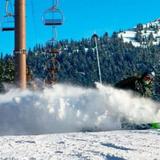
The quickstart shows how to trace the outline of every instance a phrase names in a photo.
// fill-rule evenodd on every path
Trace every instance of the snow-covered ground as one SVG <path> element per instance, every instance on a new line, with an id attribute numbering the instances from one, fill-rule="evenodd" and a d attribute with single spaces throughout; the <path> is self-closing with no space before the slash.
<path id="1" fill-rule="evenodd" d="M 127 43 L 133 42 L 132 43 L 135 47 L 139 47 L 140 45 L 140 43 L 135 40 L 136 32 L 134 31 L 123 31 L 125 32 L 121 32 L 117 35 L 121 38 L 122 37 L 124 42 Z"/>
<path id="2" fill-rule="evenodd" d="M 156 130 L 151 130 L 139 131 L 135 130 L 129 131 L 124 131 L 119 131 L 97 132 L 79 133 L 57 134 L 46 135 L 30 136 L 8 136 L 0 137 L 0 159 L 7 160 L 125 160 L 123 159 L 130 160 L 160 160 L 160 131 Z"/>

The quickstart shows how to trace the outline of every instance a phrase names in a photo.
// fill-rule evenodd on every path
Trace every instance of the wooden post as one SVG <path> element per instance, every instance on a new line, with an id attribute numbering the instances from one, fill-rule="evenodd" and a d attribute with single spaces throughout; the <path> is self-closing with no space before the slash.
<path id="1" fill-rule="evenodd" d="M 26 78 L 26 0 L 15 0 L 15 48 L 14 52 L 15 56 L 15 64 L 15 80 L 19 88 L 20 87 L 22 89 L 26 89 L 27 85 Z"/>

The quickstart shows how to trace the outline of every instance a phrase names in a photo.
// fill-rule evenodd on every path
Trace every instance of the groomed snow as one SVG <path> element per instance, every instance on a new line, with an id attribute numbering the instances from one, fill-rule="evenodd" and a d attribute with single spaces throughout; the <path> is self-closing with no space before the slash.
<path id="1" fill-rule="evenodd" d="M 97 132 L 79 133 L 57 134 L 46 135 L 30 136 L 8 136 L 0 137 L 0 159 L 7 160 L 125 160 L 123 159 L 130 160 L 160 160 L 160 132 L 157 130 L 151 130 L 139 131 L 135 130 L 129 131 L 124 131 L 119 131 Z"/>

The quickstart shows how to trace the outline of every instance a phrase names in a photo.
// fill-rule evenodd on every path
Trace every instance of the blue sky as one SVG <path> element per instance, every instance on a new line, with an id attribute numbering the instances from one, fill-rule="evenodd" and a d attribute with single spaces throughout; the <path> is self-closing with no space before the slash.
<path id="1" fill-rule="evenodd" d="M 160 13 L 159 8 L 160 4 L 160 0 L 99 0 L 59 0 L 59 8 L 63 11 L 65 20 L 63 26 L 59 26 L 57 30 L 58 30 L 58 40 L 65 39 L 73 39 L 78 40 L 84 37 L 88 38 L 95 32 L 100 35 L 107 32 L 111 35 L 113 31 L 118 31 L 122 29 L 126 29 L 134 27 L 138 23 L 145 23 L 156 19 L 160 17 Z M 52 5 L 53 0 L 27 0 L 27 49 L 31 48 L 37 43 L 45 44 L 49 40 L 52 38 L 52 33 L 51 28 L 43 25 L 42 20 L 42 16 L 44 11 Z M 0 52 L 5 52 L 11 53 L 14 49 L 14 37 L 13 33 L 4 33 L 0 32 Z M 2 20 L 4 13 L 4 4 L 5 0 L 0 0 L 0 20 Z"/>

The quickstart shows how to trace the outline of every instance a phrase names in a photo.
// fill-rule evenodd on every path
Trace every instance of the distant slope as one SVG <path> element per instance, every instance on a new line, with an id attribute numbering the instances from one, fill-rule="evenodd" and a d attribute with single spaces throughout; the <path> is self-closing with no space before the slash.
<path id="1" fill-rule="evenodd" d="M 128 43 L 130 42 L 136 47 L 144 47 L 152 45 L 158 45 L 160 42 L 160 19 L 156 19 L 155 21 L 151 21 L 151 22 L 145 24 L 141 24 L 141 23 L 137 25 L 137 26 L 132 29 L 126 30 L 127 31 L 122 31 L 118 33 L 118 37 L 123 39 L 123 41 Z"/>

